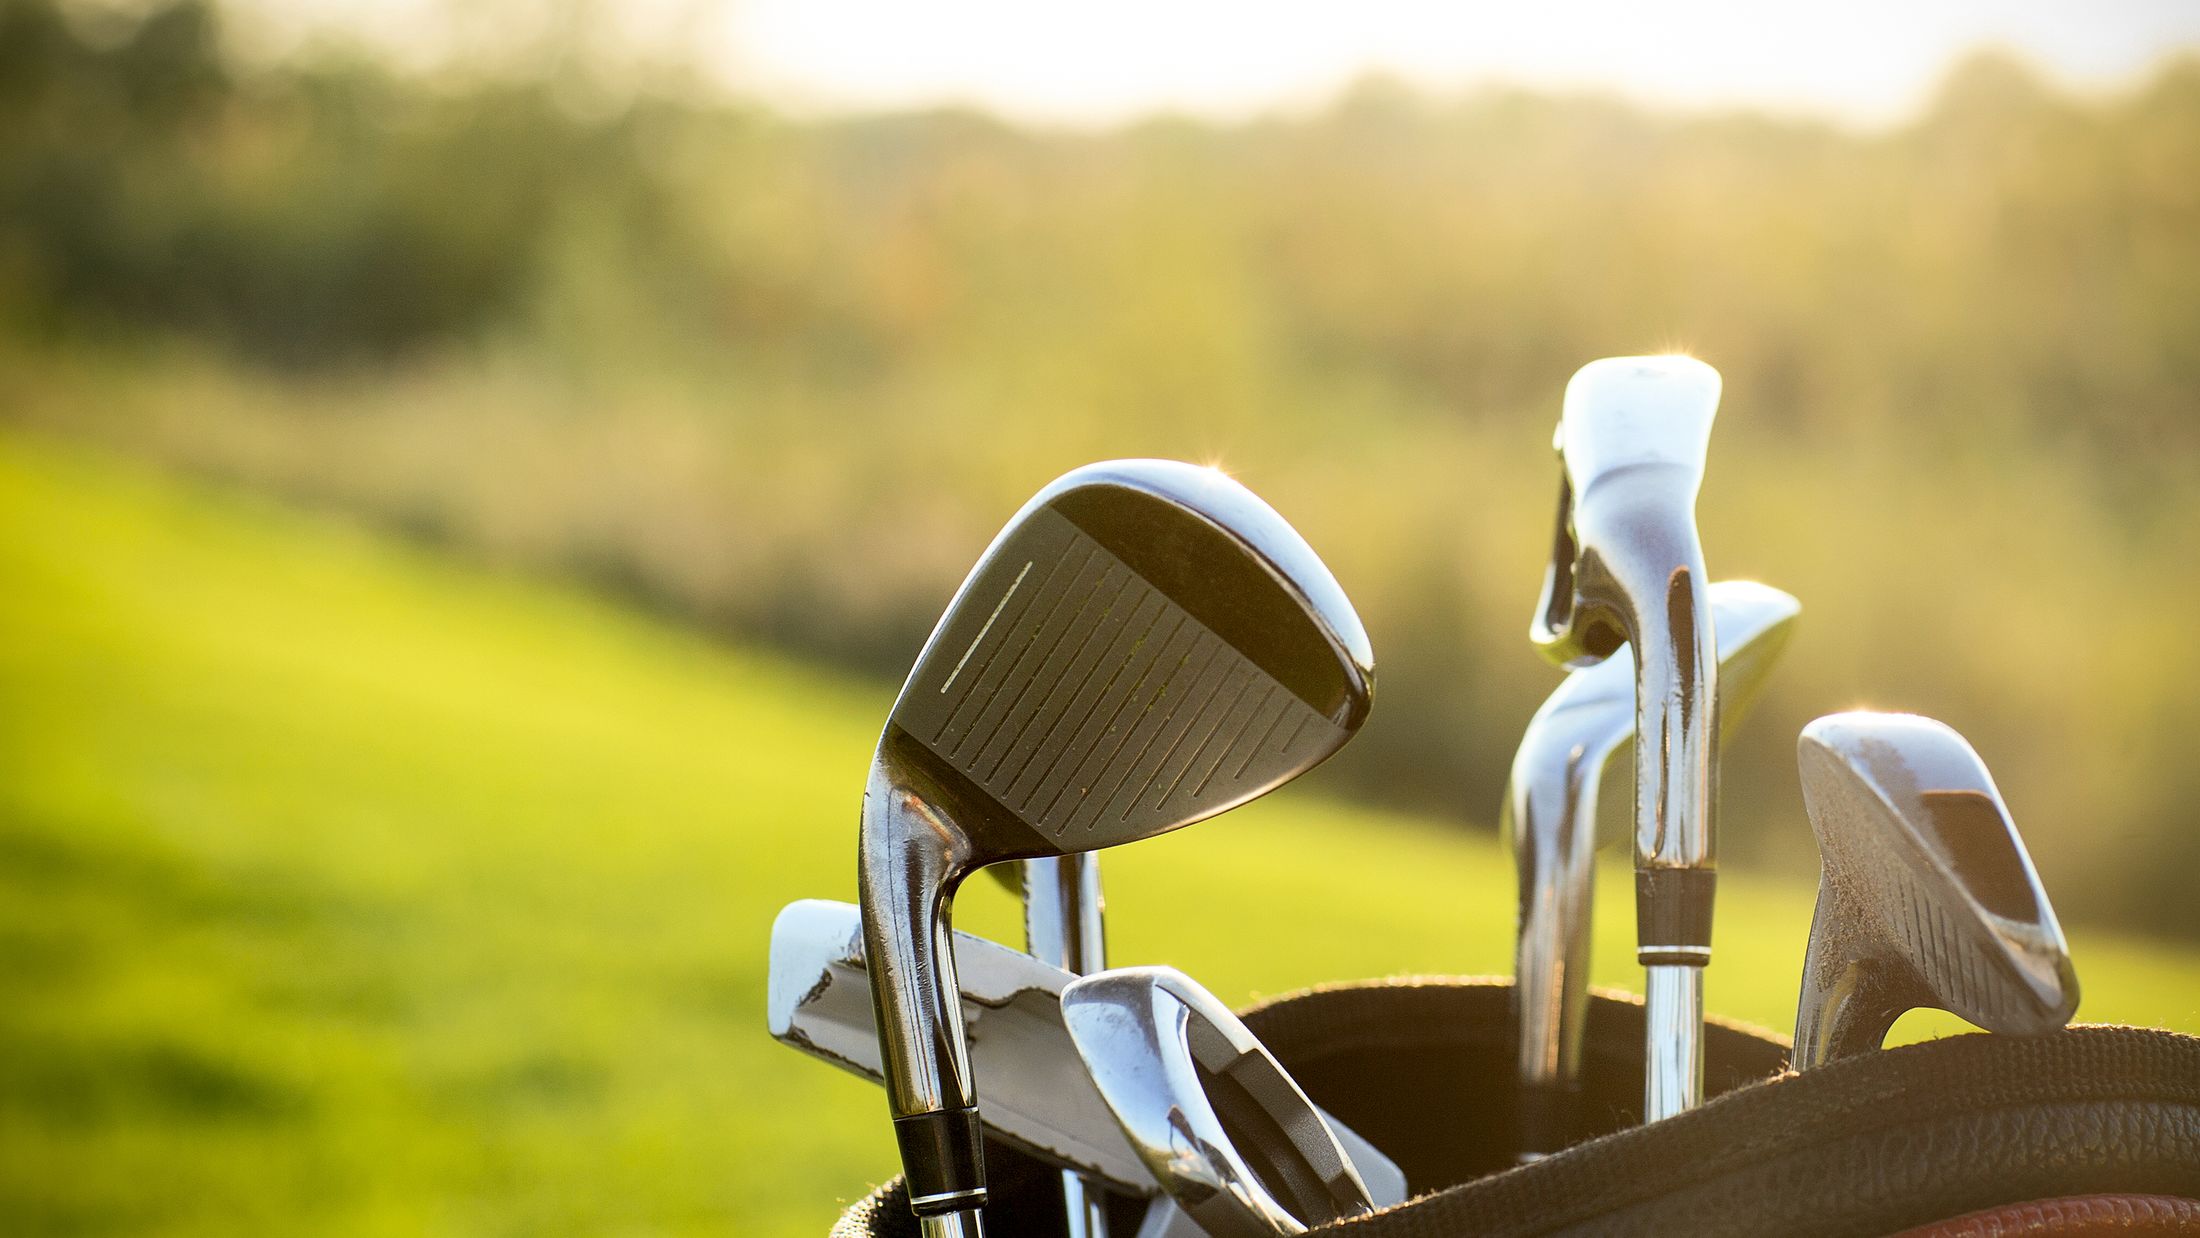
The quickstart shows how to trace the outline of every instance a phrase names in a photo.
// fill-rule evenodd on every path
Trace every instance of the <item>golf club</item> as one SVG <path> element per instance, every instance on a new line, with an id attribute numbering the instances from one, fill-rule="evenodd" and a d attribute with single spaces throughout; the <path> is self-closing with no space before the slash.
<path id="1" fill-rule="evenodd" d="M 1181 972 L 1164 966 L 1116 969 L 1079 979 L 1064 989 L 1063 1020 L 1102 1098 L 1163 1191 L 1213 1238 L 1267 1238 L 1373 1211 L 1370 1194 L 1331 1128 L 1282 1066 L 1229 1009 Z"/>
<path id="2" fill-rule="evenodd" d="M 952 935 L 972 1063 L 989 1081 L 984 1124 L 995 1136 L 1044 1160 L 1137 1196 L 1159 1189 L 1086 1075 L 1063 1021 L 1060 996 L 1076 976 L 997 943 L 957 930 Z M 767 1016 L 770 1035 L 785 1045 L 875 1083 L 883 1079 L 859 908 L 830 900 L 799 900 L 786 906 L 774 921 L 770 949 Z M 1409 1190 L 1405 1176 L 1394 1162 L 1343 1124 L 1324 1114 L 1379 1207 L 1404 1201 Z M 1170 1233 L 1162 1216 L 1150 1216 L 1143 1232 Z"/>
<path id="3" fill-rule="evenodd" d="M 1519 878 L 1519 916 L 1515 995 L 1519 1024 L 1522 1160 L 1557 1151 L 1571 1141 L 1576 1117 L 1590 947 L 1597 810 L 1602 775 L 1636 730 L 1632 651 L 1623 649 L 1601 663 L 1570 673 L 1536 712 L 1516 754 L 1501 813 L 1502 831 L 1513 843 Z M 1793 631 L 1801 604 L 1788 593 L 1751 581 L 1720 581 L 1709 588 L 1719 647 L 1719 725 L 1723 736 L 1746 714 Z"/>
<path id="4" fill-rule="evenodd" d="M 1165 833 L 1254 798 L 1332 755 L 1364 721 L 1372 691 L 1372 654 L 1359 619 L 1324 564 L 1276 512 L 1218 470 L 1147 459 L 1096 464 L 1067 473 L 1025 504 L 981 557 L 925 644 L 883 730 L 866 788 L 859 837 L 859 885 L 889 1101 L 915 1212 L 931 1234 L 976 1234 L 985 1194 L 976 1087 L 968 1068 L 948 934 L 953 893 L 967 873 L 991 863 L 1088 851 Z"/>
<path id="5" fill-rule="evenodd" d="M 1654 1121 L 1693 1107 L 1701 1098 L 1703 969 L 1709 961 L 1715 881 L 1716 651 L 1706 572 L 1694 512 L 1720 389 L 1718 372 L 1693 358 L 1667 357 L 1608 358 L 1587 364 L 1570 379 L 1556 436 L 1563 471 L 1554 548 L 1530 637 L 1547 658 L 1570 667 L 1592 666 L 1631 644 L 1635 663 L 1635 845 L 1638 958 L 1647 970 L 1645 1120 Z"/>
<path id="6" fill-rule="evenodd" d="M 2079 985 L 2063 934 L 2017 830 L 1983 761 L 1961 735 L 1938 721 L 1913 715 L 1859 711 L 1817 718 L 1799 736 L 1798 759 L 1805 801 L 1822 856 L 1822 879 L 1807 950 L 1794 1041 L 1794 1065 L 1799 1071 L 1878 1048 L 1898 1016 L 1917 1006 L 1947 1010 L 1991 1032 L 2042 1035 L 2067 1025 L 2079 1003 Z"/>

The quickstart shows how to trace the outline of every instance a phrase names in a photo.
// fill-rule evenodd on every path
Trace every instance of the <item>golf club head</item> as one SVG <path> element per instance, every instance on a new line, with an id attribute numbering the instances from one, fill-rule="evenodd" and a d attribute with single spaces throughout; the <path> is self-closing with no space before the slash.
<path id="1" fill-rule="evenodd" d="M 1081 467 L 1047 486 L 1010 521 L 973 569 L 920 654 L 881 736 L 865 795 L 859 841 L 859 878 L 891 1113 L 919 1217 L 975 1210 L 985 1199 L 976 1092 L 963 1046 L 952 954 L 947 949 L 952 891 L 971 870 L 1000 861 L 1084 852 L 1166 833 L 1252 799 L 1326 759 L 1358 729 L 1372 699 L 1372 655 L 1360 621 L 1324 564 L 1276 512 L 1219 471 L 1168 461 L 1130 460 Z"/>
<path id="2" fill-rule="evenodd" d="M 1701 552 L 1694 535 L 1693 508 L 1702 479 L 1721 387 L 1715 368 L 1682 355 L 1604 358 L 1585 365 L 1569 381 L 1554 442 L 1563 466 L 1552 556 L 1530 635 L 1537 648 L 1558 664 L 1574 668 L 1599 662 L 1636 637 L 1634 616 L 1665 609 L 1663 564 L 1697 564 L 1699 581 Z"/>
<path id="3" fill-rule="evenodd" d="M 1063 990 L 1063 1020 L 1102 1098 L 1163 1191 L 1214 1238 L 1266 1238 L 1373 1211 L 1370 1193 L 1328 1123 L 1265 1046 L 1219 1001 L 1181 972 L 1163 966 L 1111 970 L 1077 980 Z"/>
<path id="4" fill-rule="evenodd" d="M 1693 803 L 1662 804 L 1659 784 L 1698 781 L 1708 777 L 1708 735 L 1715 670 L 1707 582 L 1694 513 L 1721 384 L 1715 369 L 1686 357 L 1606 358 L 1586 365 L 1570 380 L 1556 440 L 1563 466 L 1556 540 L 1530 639 L 1552 661 L 1576 669 L 1600 663 L 1626 644 L 1635 651 L 1638 713 L 1650 726 L 1637 729 L 1641 750 L 1671 740 L 1671 757 L 1638 772 L 1651 787 L 1638 791 L 1637 848 L 1644 861 L 1677 866 L 1708 858 L 1709 841 L 1682 836 L 1705 832 L 1684 818 L 1701 815 Z M 1661 793 L 1677 795 L 1692 788 L 1676 785 Z"/>
<path id="5" fill-rule="evenodd" d="M 1804 967 L 1794 1050 L 1797 1070 L 1876 1049 L 1901 1013 L 1920 1006 L 1946 1010 L 1995 1033 L 2041 1035 L 2066 1026 L 2079 1004 L 2079 985 L 2064 936 L 2012 819 L 1983 761 L 1959 733 L 1937 721 L 1913 715 L 1859 711 L 1821 717 L 1803 729 L 1797 746 L 1803 793 L 1822 856 L 1822 882 Z"/>
<path id="6" fill-rule="evenodd" d="M 1076 976 L 1005 946 L 957 930 L 952 936 L 960 984 L 960 1002 L 973 1064 L 989 1082 L 984 1125 L 994 1136 L 1052 1164 L 1096 1178 L 1128 1195 L 1150 1195 L 1159 1190 L 1082 1067 L 1062 1016 L 1061 995 Z M 800 899 L 784 908 L 773 925 L 769 959 L 767 1022 L 773 1039 L 861 1078 L 880 1083 L 883 1075 L 859 909 L 850 903 Z M 1405 1201 L 1408 1180 L 1394 1162 L 1347 1127 L 1324 1114 L 1380 1207 Z"/>
<path id="7" fill-rule="evenodd" d="M 1513 844 L 1520 885 L 1515 997 L 1520 1024 L 1519 1071 L 1522 1086 L 1522 1150 L 1529 1156 L 1555 1151 L 1570 1141 L 1587 993 L 1597 809 L 1602 775 L 1635 734 L 1635 685 L 1632 652 L 1624 647 L 1604 662 L 1569 673 L 1533 716 L 1516 755 L 1501 812 L 1503 832 Z M 1791 636 L 1802 606 L 1791 594 L 1753 581 L 1720 581 L 1709 588 L 1719 647 L 1719 727 L 1728 735 L 1753 704 Z"/>
<path id="8" fill-rule="evenodd" d="M 1709 962 L 1715 885 L 1716 653 L 1705 566 L 1694 513 L 1721 384 L 1715 370 L 1691 358 L 1671 356 L 1602 359 L 1583 367 L 1569 382 L 1555 442 L 1562 462 L 1562 482 L 1552 556 L 1530 636 L 1547 658 L 1571 668 L 1593 665 L 1630 644 L 1635 657 L 1636 769 L 1634 818 L 1639 960 L 1647 970 L 1645 1119 L 1654 1121 L 1693 1106 L 1701 1095 L 1702 969 Z"/>

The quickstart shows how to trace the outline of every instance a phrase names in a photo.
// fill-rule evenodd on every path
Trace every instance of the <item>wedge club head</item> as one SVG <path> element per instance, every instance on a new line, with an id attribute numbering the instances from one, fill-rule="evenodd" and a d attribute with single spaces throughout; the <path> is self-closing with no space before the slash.
<path id="1" fill-rule="evenodd" d="M 1984 762 L 1960 734 L 1938 721 L 1914 715 L 1858 711 L 1817 718 L 1802 731 L 1797 749 L 1804 797 L 1821 853 L 1823 874 L 1806 956 L 1794 1044 L 1797 1070 L 1877 1049 L 1899 1015 L 1917 1006 L 1944 1009 L 1992 1032 L 2019 1035 L 2046 1034 L 2067 1025 L 2079 1005 L 2079 985 L 2064 937 L 2015 825 Z"/>
<path id="2" fill-rule="evenodd" d="M 972 1064 L 989 1082 L 984 1115 L 987 1132 L 1041 1160 L 1133 1196 L 1159 1190 L 1086 1074 L 1062 1017 L 1061 995 L 1076 976 L 995 942 L 956 930 L 952 935 Z M 783 908 L 773 925 L 770 947 L 767 1022 L 774 1040 L 872 1083 L 884 1080 L 869 975 L 866 968 L 860 909 L 848 903 L 800 899 Z M 1379 1207 L 1400 1203 L 1410 1195 L 1406 1176 L 1392 1160 L 1337 1119 L 1324 1114 Z M 1183 1238 L 1187 1223 L 1171 1203 L 1156 1202 L 1139 1233 L 1146 1238 Z"/>
<path id="3" fill-rule="evenodd" d="M 1597 811 L 1602 775 L 1635 733 L 1635 686 L 1632 652 L 1625 647 L 1603 662 L 1569 674 L 1532 717 L 1516 755 L 1501 814 L 1503 831 L 1512 842 L 1520 883 L 1515 995 L 1518 1016 L 1523 1158 L 1555 1152 L 1569 1142 L 1574 1123 L 1587 992 Z M 1724 736 L 1747 714 L 1791 636 L 1802 606 L 1784 591 L 1750 581 L 1720 581 L 1709 588 L 1719 647 L 1719 728 Z"/>
<path id="4" fill-rule="evenodd" d="M 1168 1196 L 1213 1238 L 1267 1238 L 1373 1211 L 1370 1193 L 1325 1118 L 1252 1032 L 1204 988 L 1172 967 L 1136 967 L 1104 972 L 1074 981 L 1062 994 L 1063 1017 L 1088 1072 L 1130 1142 Z"/>
<path id="5" fill-rule="evenodd" d="M 1556 438 L 1563 471 L 1554 545 L 1530 639 L 1547 657 L 1570 668 L 1593 665 L 1631 644 L 1635 660 L 1636 846 L 1638 957 L 1647 970 L 1648 1032 L 1645 1117 L 1657 1121 L 1701 1100 L 1702 968 L 1708 963 L 1715 878 L 1716 654 L 1707 578 L 1694 511 L 1720 391 L 1718 372 L 1694 359 L 1670 356 L 1609 358 L 1585 365 L 1569 382 Z"/>
<path id="6" fill-rule="evenodd" d="M 1364 721 L 1372 693 L 1372 654 L 1359 619 L 1323 563 L 1276 512 L 1219 471 L 1173 462 L 1134 459 L 1081 467 L 1046 487 L 1009 522 L 971 572 L 926 644 L 887 721 L 870 772 L 860 823 L 859 882 L 890 1109 L 919 1218 L 975 1213 L 985 1198 L 976 1087 L 968 1068 L 948 932 L 953 893 L 966 874 L 991 863 L 1085 852 L 1166 833 L 1253 799 L 1332 755 Z"/>

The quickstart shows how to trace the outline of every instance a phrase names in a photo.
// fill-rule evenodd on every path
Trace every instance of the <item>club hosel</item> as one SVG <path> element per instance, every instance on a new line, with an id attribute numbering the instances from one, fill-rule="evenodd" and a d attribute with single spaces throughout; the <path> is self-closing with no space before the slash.
<path id="1" fill-rule="evenodd" d="M 1687 534 L 1654 556 L 1599 564 L 1620 598 L 1633 601 L 1620 611 L 1636 658 L 1636 711 L 1634 816 L 1639 950 L 1646 965 L 1656 961 L 1700 965 L 1708 959 L 1716 863 L 1715 771 L 1718 739 L 1716 635 L 1700 553 L 1695 550 L 1691 516 Z"/>
<path id="2" fill-rule="evenodd" d="M 1634 594 L 1645 602 L 1633 616 L 1629 634 L 1636 661 L 1636 756 L 1635 824 L 1637 867 L 1709 868 L 1715 860 L 1714 773 L 1717 749 L 1716 694 L 1718 672 L 1714 624 L 1700 564 L 1667 568 L 1653 588 Z"/>
<path id="3" fill-rule="evenodd" d="M 954 843 L 960 834 L 945 825 L 920 789 L 899 783 L 882 763 L 874 765 L 867 788 L 859 846 L 859 888 L 862 892 L 862 924 L 888 1100 L 894 1119 L 973 1108 L 977 1100 L 966 1051 L 947 906 L 963 865 Z"/>
<path id="4" fill-rule="evenodd" d="M 1902 961 L 1865 948 L 1843 919 L 1831 891 L 1822 884 L 1815 910 L 1803 971 L 1792 1050 L 1792 1066 L 1799 1071 L 1878 1048 L 1901 1014 L 1914 1005 L 1931 1002 L 1931 993 L 1895 979 L 1909 974 Z"/>

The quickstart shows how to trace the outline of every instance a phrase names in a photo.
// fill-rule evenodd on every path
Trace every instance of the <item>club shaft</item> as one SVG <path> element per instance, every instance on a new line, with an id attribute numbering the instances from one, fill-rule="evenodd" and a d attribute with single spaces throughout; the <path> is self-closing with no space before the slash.
<path id="1" fill-rule="evenodd" d="M 1108 1231 L 1105 1199 L 1099 1188 L 1074 1171 L 1065 1170 L 1062 1174 L 1064 1202 L 1064 1238 L 1108 1238 Z"/>
<path id="2" fill-rule="evenodd" d="M 1647 968 L 1646 1018 L 1648 1053 L 1646 1064 L 1644 1120 L 1651 1123 L 1683 1112 L 1702 1102 L 1703 967 L 1679 964 L 1654 964 Z"/>
<path id="3" fill-rule="evenodd" d="M 1025 860 L 1022 865 L 1027 949 L 1036 958 L 1081 976 L 1106 969 L 1103 904 L 1097 855 L 1090 852 Z M 1105 1198 L 1101 1184 L 1069 1169 L 1061 1174 L 1066 1238 L 1108 1238 Z"/>
<path id="4" fill-rule="evenodd" d="M 918 1218 L 922 1238 L 984 1238 L 984 1230 L 980 1215 L 976 1212 L 959 1212 Z"/>

